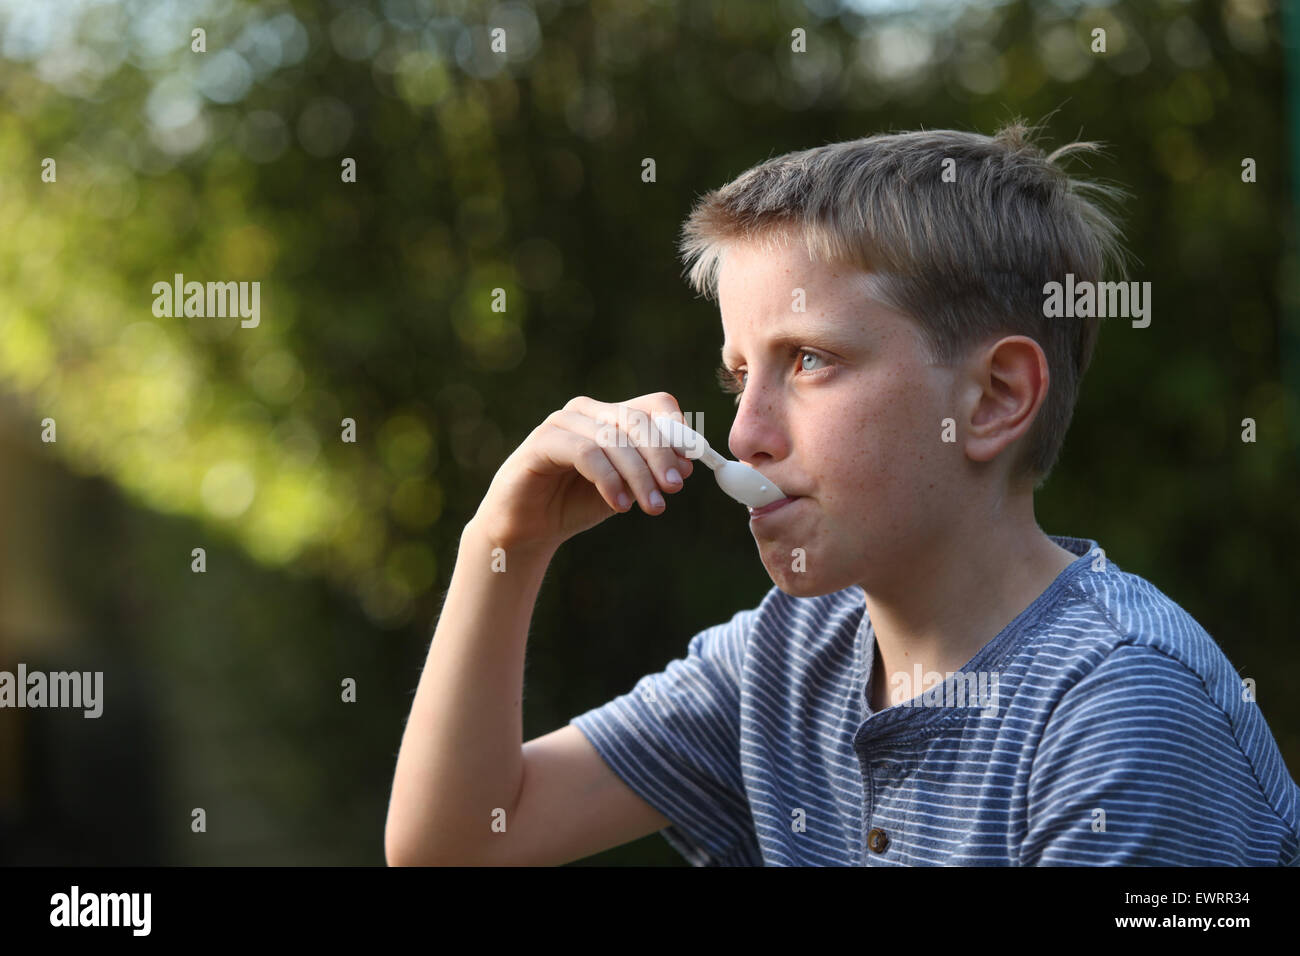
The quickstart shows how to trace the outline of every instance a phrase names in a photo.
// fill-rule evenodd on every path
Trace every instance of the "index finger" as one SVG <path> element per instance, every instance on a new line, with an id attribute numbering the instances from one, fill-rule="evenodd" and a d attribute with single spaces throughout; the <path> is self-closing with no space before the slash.
<path id="1" fill-rule="evenodd" d="M 630 444 L 638 449 L 663 490 L 674 492 L 680 489 L 680 485 L 669 478 L 668 471 L 673 468 L 683 478 L 693 473 L 693 464 L 689 459 L 679 454 L 652 422 L 655 415 L 665 415 L 685 424 L 684 417 L 675 398 L 667 392 L 657 392 L 614 404 L 598 402 L 584 396 L 574 399 L 569 406 L 603 424 L 596 441 L 601 445 Z"/>
<path id="2" fill-rule="evenodd" d="M 630 431 L 637 439 L 655 447 L 672 449 L 674 456 L 689 464 L 689 459 L 679 453 L 669 441 L 669 437 L 653 423 L 656 416 L 666 416 L 683 425 L 689 425 L 674 396 L 666 392 L 658 392 L 636 397 L 623 404 L 641 414 L 628 416 L 635 419 L 636 431 Z"/>

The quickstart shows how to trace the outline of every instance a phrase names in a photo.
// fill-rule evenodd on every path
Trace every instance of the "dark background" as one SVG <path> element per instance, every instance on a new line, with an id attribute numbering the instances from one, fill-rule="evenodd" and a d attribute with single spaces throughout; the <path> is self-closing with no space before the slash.
<path id="1" fill-rule="evenodd" d="M 1122 568 L 1146 577 L 1199 620 L 1248 678 L 1293 774 L 1300 770 L 1297 453 L 1300 431 L 1294 181 L 1297 141 L 1296 24 L 1269 0 L 1221 2 L 859 4 L 698 0 L 581 3 L 313 2 L 0 2 L 0 668 L 104 670 L 104 717 L 59 710 L 0 710 L 0 862 L 32 864 L 380 864 L 393 761 L 463 528 L 503 459 L 550 412 L 581 393 L 609 403 L 667 389 L 723 449 L 734 408 L 713 382 L 721 333 L 716 307 L 687 290 L 675 244 L 693 199 L 773 155 L 883 131 L 949 127 L 989 133 L 1016 115 L 1044 124 L 1047 150 L 1079 138 L 1104 140 L 1108 152 L 1067 168 L 1132 190 L 1124 220 L 1135 280 L 1152 282 L 1151 327 L 1106 322 L 1061 460 L 1035 505 L 1045 532 L 1095 538 Z M 701 469 L 658 519 L 632 511 L 566 543 L 548 573 L 531 632 L 525 679 L 525 740 L 549 732 L 683 654 L 691 635 L 757 603 L 770 587 L 744 518 Z M 261 281 L 261 326 L 221 318 L 154 318 L 152 284 L 175 275 Z M 658 834 L 582 862 L 686 865 Z M 489 27 L 507 28 L 508 53 L 489 51 Z M 1089 52 L 1093 27 L 1107 29 L 1107 53 Z M 357 183 L 339 181 L 343 157 L 357 160 Z M 190 832 L 192 808 L 207 810 L 207 833 Z M 806 30 L 808 53 L 790 52 L 792 29 Z M 1258 182 L 1241 182 L 1242 158 L 1257 160 Z M 190 51 L 192 28 L 206 29 L 207 53 Z M 57 182 L 40 181 L 42 158 L 57 160 Z M 339 440 L 342 418 L 356 419 L 357 442 Z M 192 548 L 206 548 L 207 572 L 191 572 Z M 357 702 L 340 701 L 340 681 L 357 680 Z M 1241 442 L 1242 418 L 1256 419 L 1257 442 Z M 642 158 L 656 159 L 657 182 L 642 182 Z M 507 312 L 490 310 L 494 288 L 507 290 Z M 40 440 L 45 417 L 57 421 L 57 442 Z"/>

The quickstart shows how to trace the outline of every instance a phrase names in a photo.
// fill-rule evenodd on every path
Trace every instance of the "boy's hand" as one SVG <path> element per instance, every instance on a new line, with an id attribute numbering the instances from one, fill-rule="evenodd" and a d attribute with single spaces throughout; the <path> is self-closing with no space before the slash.
<path id="1" fill-rule="evenodd" d="M 629 510 L 634 499 L 647 514 L 659 513 L 665 506 L 655 506 L 650 497 L 657 490 L 673 494 L 684 486 L 670 481 L 666 473 L 674 468 L 684 480 L 693 471 L 693 463 L 668 446 L 650 419 L 662 413 L 686 424 L 674 396 L 662 391 L 613 405 L 578 396 L 547 417 L 500 466 L 473 520 L 496 545 L 506 548 L 554 549 L 571 537 L 598 524 L 613 513 Z M 625 429 L 618 425 L 622 406 Z M 619 502 L 620 495 L 626 495 L 626 506 Z M 650 447 L 651 435 L 659 447 Z"/>

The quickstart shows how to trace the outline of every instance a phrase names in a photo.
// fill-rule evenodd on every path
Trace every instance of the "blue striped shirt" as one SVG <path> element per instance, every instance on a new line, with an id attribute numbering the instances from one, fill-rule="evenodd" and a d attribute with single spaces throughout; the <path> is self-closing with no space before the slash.
<path id="1" fill-rule="evenodd" d="M 672 823 L 661 834 L 694 865 L 1300 865 L 1300 795 L 1250 689 L 1206 631 L 1186 611 L 1142 577 L 1123 571 L 1090 539 L 1049 536 L 1079 557 L 1024 611 L 942 684 L 925 680 L 910 699 L 873 713 L 867 700 L 876 643 L 859 586 L 812 598 L 794 598 L 774 587 L 756 607 L 692 637 L 685 657 L 640 680 L 631 691 L 572 719 L 616 774 Z"/>

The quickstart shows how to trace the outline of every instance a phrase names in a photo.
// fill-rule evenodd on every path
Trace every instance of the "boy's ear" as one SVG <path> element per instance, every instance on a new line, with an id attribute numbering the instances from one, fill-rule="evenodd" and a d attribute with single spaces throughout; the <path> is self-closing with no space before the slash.
<path id="1" fill-rule="evenodd" d="M 968 416 L 965 425 L 965 454 L 974 461 L 991 461 L 999 456 L 1028 432 L 1040 407 L 1045 400 L 1050 380 L 1045 354 L 1037 342 L 1027 336 L 1017 335 L 1002 338 L 990 345 L 976 349 L 965 366 L 966 386 L 962 391 L 970 400 L 962 410 Z"/>

